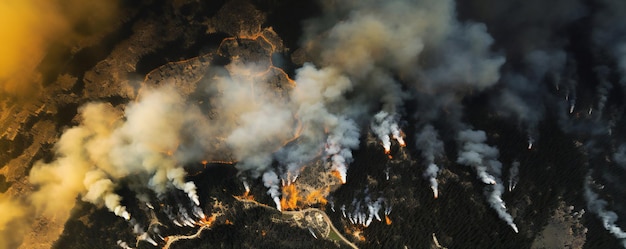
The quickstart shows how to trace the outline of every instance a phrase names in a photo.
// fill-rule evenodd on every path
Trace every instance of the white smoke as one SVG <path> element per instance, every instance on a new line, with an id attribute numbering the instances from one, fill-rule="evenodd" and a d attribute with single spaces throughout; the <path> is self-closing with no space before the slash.
<path id="1" fill-rule="evenodd" d="M 135 249 L 131 247 L 130 246 L 125 241 L 119 240 L 115 243 L 117 243 L 117 245 L 123 249 Z"/>
<path id="2" fill-rule="evenodd" d="M 622 246 L 626 248 L 626 232 L 622 229 L 616 224 L 618 217 L 616 213 L 607 209 L 608 203 L 604 200 L 599 197 L 599 195 L 592 190 L 590 185 L 593 180 L 589 174 L 584 183 L 584 197 L 587 202 L 587 206 L 590 211 L 595 214 L 600 218 L 605 229 L 610 232 L 614 236 L 621 241 Z"/>
<path id="3" fill-rule="evenodd" d="M 513 217 L 507 212 L 505 204 L 501 197 L 504 191 L 504 187 L 500 179 L 502 164 L 497 160 L 499 153 L 497 148 L 485 144 L 487 137 L 485 132 L 480 130 L 473 130 L 469 129 L 458 132 L 457 139 L 460 145 L 460 148 L 458 156 L 457 163 L 471 166 L 476 172 L 479 179 L 484 183 L 490 185 L 485 190 L 485 194 L 490 205 L 496 212 L 500 218 L 509 224 L 517 234 L 518 228 L 513 221 Z"/>
<path id="4" fill-rule="evenodd" d="M 519 181 L 519 170 L 520 164 L 518 161 L 514 161 L 511 166 L 509 170 L 508 189 L 509 192 L 514 190 L 516 186 Z"/>
<path id="5" fill-rule="evenodd" d="M 404 146 L 405 144 L 401 131 L 399 127 L 397 117 L 388 113 L 384 111 L 379 111 L 373 118 L 370 126 L 372 131 L 376 134 L 381 141 L 384 149 L 386 153 L 389 153 L 391 148 L 391 138 L 395 139 L 400 145 L 400 146 Z"/>
<path id="6" fill-rule="evenodd" d="M 485 132 L 478 130 L 466 130 L 458 132 L 457 139 L 459 143 L 460 147 L 458 155 L 457 163 L 466 165 L 472 167 L 476 172 L 479 179 L 486 184 L 496 184 L 496 179 L 492 174 L 500 175 L 501 163 L 497 161 L 497 159 L 499 152 L 497 148 L 490 146 L 484 143 L 487 139 Z"/>
<path id="7" fill-rule="evenodd" d="M 443 142 L 439 139 L 439 135 L 435 129 L 432 125 L 427 125 L 417 134 L 416 141 L 416 146 L 421 152 L 422 157 L 426 160 L 425 165 L 426 163 L 427 167 L 423 175 L 428 179 L 431 186 L 433 192 L 434 198 L 438 198 L 438 188 L 437 175 L 439 172 L 439 167 L 435 164 L 435 160 L 443 157 L 444 153 L 444 146 Z"/>
<path id="8" fill-rule="evenodd" d="M 375 200 L 372 199 L 370 195 L 366 194 L 366 195 L 362 200 L 360 199 L 354 198 L 350 207 L 348 211 L 344 204 L 341 208 L 343 216 L 349 220 L 352 224 L 356 225 L 360 225 L 364 227 L 369 227 L 375 218 L 378 221 L 382 221 L 380 214 L 381 209 L 384 207 L 385 199 L 381 197 Z M 389 215 L 386 212 L 385 215 Z"/>
<path id="9" fill-rule="evenodd" d="M 348 166 L 353 160 L 352 150 L 358 148 L 359 144 L 359 129 L 354 122 L 347 120 L 340 116 L 338 124 L 328 137 L 326 149 L 326 154 L 331 158 L 331 168 L 339 172 L 343 183 L 347 183 L 347 172 Z"/>
<path id="10" fill-rule="evenodd" d="M 280 199 L 281 194 L 278 176 L 275 172 L 271 171 L 267 171 L 262 176 L 264 184 L 268 189 L 267 193 L 271 196 L 276 205 L 276 207 L 280 212 L 282 209 Z"/>

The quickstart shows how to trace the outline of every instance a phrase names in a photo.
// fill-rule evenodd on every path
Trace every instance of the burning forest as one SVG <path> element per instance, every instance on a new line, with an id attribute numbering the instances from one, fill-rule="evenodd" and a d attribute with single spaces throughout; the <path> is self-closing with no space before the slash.
<path id="1" fill-rule="evenodd" d="M 300 5 L 286 1 L 242 0 L 214 1 L 96 1 L 92 4 L 56 1 L 40 6 L 32 0 L 0 2 L 1 35 L 7 39 L 0 50 L 0 110 L 0 211 L 0 248 L 78 248 L 94 242 L 105 248 L 202 248 L 225 247 L 322 248 L 444 248 L 562 248 L 603 248 L 626 247 L 626 202 L 618 197 L 626 193 L 623 181 L 626 171 L 625 109 L 626 105 L 626 4 L 616 0 L 501 1 L 477 0 L 305 1 Z M 546 235 L 556 229 L 562 235 Z"/>

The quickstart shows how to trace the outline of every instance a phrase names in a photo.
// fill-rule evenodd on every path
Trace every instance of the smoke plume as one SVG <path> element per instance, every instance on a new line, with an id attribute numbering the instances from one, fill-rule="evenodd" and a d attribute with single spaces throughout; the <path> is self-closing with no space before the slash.
<path id="1" fill-rule="evenodd" d="M 52 65 L 41 65 L 44 57 L 49 56 L 54 43 L 64 44 L 69 47 L 77 46 L 78 41 L 92 34 L 99 33 L 106 30 L 114 20 L 114 16 L 117 11 L 118 1 L 91 1 L 87 2 L 78 0 L 63 1 L 59 0 L 48 1 L 20 0 L 9 0 L 0 2 L 0 37 L 3 37 L 3 45 L 0 50 L 0 97 L 9 97 L 23 100 L 37 96 L 42 88 L 41 69 Z M 54 58 L 61 61 L 66 58 Z"/>
<path id="2" fill-rule="evenodd" d="M 431 125 L 426 125 L 417 135 L 416 142 L 416 146 L 421 152 L 422 157 L 427 161 L 424 163 L 428 166 L 424 172 L 424 177 L 428 179 L 431 186 L 433 192 L 434 198 L 438 198 L 438 188 L 437 175 L 439 172 L 439 168 L 435 162 L 436 159 L 443 157 L 444 153 L 444 146 L 443 141 L 439 140 L 439 136 L 435 128 Z"/>
<path id="3" fill-rule="evenodd" d="M 513 217 L 507 212 L 505 204 L 501 197 L 504 191 L 504 187 L 500 179 L 502 165 L 497 159 L 500 151 L 496 148 L 485 144 L 487 137 L 484 131 L 478 130 L 463 130 L 458 133 L 457 140 L 460 144 L 460 149 L 458 156 L 457 163 L 466 165 L 472 167 L 476 172 L 479 179 L 484 183 L 490 185 L 485 190 L 485 194 L 490 205 L 497 213 L 499 217 L 509 224 L 517 234 L 518 228 L 513 221 Z"/>
<path id="4" fill-rule="evenodd" d="M 608 202 L 604 200 L 599 197 L 599 195 L 592 190 L 590 185 L 593 180 L 589 175 L 584 184 L 584 196 L 587 202 L 587 206 L 590 211 L 595 214 L 600 218 L 605 229 L 615 236 L 615 237 L 621 241 L 622 246 L 626 247 L 626 232 L 616 224 L 618 219 L 618 215 L 614 212 L 607 209 Z"/>
<path id="5" fill-rule="evenodd" d="M 622 99 L 626 92 L 626 2 L 614 0 L 583 1 L 577 0 L 556 0 L 549 4 L 542 0 L 516 1 L 479 0 L 469 1 L 439 0 L 339 1 L 321 0 L 322 14 L 304 22 L 300 46 L 293 54 L 293 61 L 299 65 L 293 81 L 275 86 L 276 71 L 262 60 L 246 61 L 246 56 L 233 55 L 227 66 L 210 68 L 191 97 L 166 83 L 154 89 L 144 84 L 136 101 L 119 106 L 103 103 L 87 103 L 79 109 L 80 124 L 64 131 L 54 148 L 55 160 L 33 164 L 29 179 L 36 189 L 24 205 L 32 204 L 36 212 L 59 222 L 66 221 L 77 198 L 106 209 L 127 220 L 133 220 L 118 191 L 120 182 L 128 183 L 141 202 L 152 208 L 150 195 L 164 201 L 172 191 L 186 194 L 188 205 L 166 206 L 162 209 L 177 226 L 194 226 L 194 219 L 203 215 L 196 184 L 187 180 L 186 169 L 210 157 L 232 162 L 244 176 L 261 180 L 280 211 L 281 181 L 293 182 L 307 164 L 319 159 L 345 183 L 363 134 L 372 131 L 388 154 L 396 142 L 404 147 L 402 127 L 416 128 L 415 145 L 424 161 L 424 175 L 437 199 L 439 166 L 444 156 L 444 141 L 456 142 L 458 150 L 456 163 L 468 166 L 485 185 L 486 202 L 515 232 L 519 232 L 502 199 L 506 181 L 510 192 L 518 184 L 520 162 L 514 161 L 509 169 L 508 181 L 503 180 L 499 149 L 488 144 L 486 131 L 469 129 L 473 105 L 480 106 L 481 118 L 509 121 L 528 137 L 528 153 L 534 153 L 533 143 L 540 141 L 542 123 L 547 119 L 557 120 L 561 131 L 583 145 L 592 158 L 598 156 L 602 139 L 613 149 L 624 142 L 620 136 L 625 106 Z M 117 2 L 51 1 L 44 2 L 9 0 L 0 3 L 0 35 L 5 43 L 0 49 L 0 96 L 25 99 L 36 95 L 42 88 L 42 61 L 50 54 L 52 43 L 67 42 L 63 46 L 72 47 L 84 37 L 103 30 L 115 17 Z M 351 207 L 341 206 L 342 214 L 353 223 L 368 226 L 384 206 L 386 216 L 391 212 L 391 204 L 384 199 L 367 196 L 363 202 L 355 199 Z M 626 233 L 617 226 L 617 213 L 591 189 L 590 177 L 586 179 L 584 195 L 589 208 L 602 220 L 604 227 L 626 245 Z M 20 209 L 22 203 L 0 197 L 0 207 L 6 214 L 0 218 L 0 231 L 4 237 L 11 232 L 6 228 L 27 216 L 31 208 Z M 626 166 L 626 146 L 620 145 L 612 158 L 620 167 Z M 137 226 L 136 234 L 150 243 L 156 244 L 149 234 Z M 14 242 L 0 242 L 1 248 L 12 247 Z M 580 27 L 589 27 L 588 31 L 572 32 Z M 121 240 L 117 246 L 131 248 Z M 269 51 L 272 56 L 281 51 Z"/>
<path id="6" fill-rule="evenodd" d="M 20 239 L 25 231 L 27 226 L 25 219 L 24 221 L 25 216 L 29 215 L 29 211 L 27 206 L 15 200 L 10 199 L 3 194 L 0 194 L 0 210 L 2 210 L 3 214 L 0 218 L 0 239 L 0 249 L 17 248 L 21 242 Z"/>
<path id="7" fill-rule="evenodd" d="M 37 162 L 30 173 L 30 181 L 40 187 L 31 197 L 33 203 L 41 210 L 51 216 L 67 218 L 77 196 L 81 195 L 83 199 L 97 205 L 104 205 L 113 213 L 128 220 L 131 216 L 120 203 L 121 197 L 115 193 L 118 181 L 129 175 L 145 175 L 148 180 L 137 186 L 146 186 L 158 195 L 162 195 L 172 187 L 184 191 L 195 205 L 199 205 L 199 200 L 194 183 L 185 181 L 185 172 L 181 167 L 195 158 L 186 158 L 183 145 L 179 154 L 178 146 L 185 143 L 180 139 L 185 131 L 183 127 L 193 127 L 192 123 L 195 118 L 201 118 L 198 110 L 186 105 L 183 99 L 172 88 L 162 88 L 158 90 L 146 90 L 137 102 L 127 105 L 124 116 L 109 104 L 93 103 L 85 106 L 79 111 L 82 118 L 81 125 L 67 130 L 61 137 L 55 148 L 57 159 L 49 163 Z"/>

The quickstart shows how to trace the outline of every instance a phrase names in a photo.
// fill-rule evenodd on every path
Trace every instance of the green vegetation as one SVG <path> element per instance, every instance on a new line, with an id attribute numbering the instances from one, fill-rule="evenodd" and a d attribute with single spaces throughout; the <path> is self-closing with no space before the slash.
<path id="1" fill-rule="evenodd" d="M 340 243 L 344 243 L 344 240 L 332 229 L 331 228 L 329 235 L 328 234 L 328 239 L 333 240 L 331 241 L 336 241 Z"/>

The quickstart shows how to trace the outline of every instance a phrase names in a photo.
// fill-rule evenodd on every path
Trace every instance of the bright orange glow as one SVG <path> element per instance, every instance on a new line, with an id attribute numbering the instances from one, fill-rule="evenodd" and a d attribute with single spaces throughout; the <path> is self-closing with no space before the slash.
<path id="1" fill-rule="evenodd" d="M 282 210 L 299 210 L 318 204 L 322 205 L 326 205 L 328 201 L 327 202 L 326 196 L 331 192 L 329 187 L 314 190 L 307 193 L 307 191 L 299 188 L 295 181 L 282 187 L 282 197 L 280 201 Z"/>
<path id="2" fill-rule="evenodd" d="M 249 200 L 253 200 L 253 201 L 255 200 L 253 195 L 251 195 L 249 191 L 247 191 L 241 196 L 240 197 L 240 198 Z"/>
<path id="3" fill-rule="evenodd" d="M 198 225 L 203 226 L 211 226 L 215 220 L 216 218 L 215 214 L 212 215 L 208 217 L 206 216 L 202 218 L 202 219 L 197 222 Z"/>
<path id="4" fill-rule="evenodd" d="M 392 220 L 388 217 L 390 216 L 385 216 L 385 222 L 387 225 L 391 225 L 392 224 Z"/>
<path id="5" fill-rule="evenodd" d="M 233 222 L 227 219 L 225 222 L 226 225 L 233 225 Z"/>
<path id="6" fill-rule="evenodd" d="M 367 240 L 363 234 L 363 227 L 359 226 L 353 226 L 355 227 L 347 228 L 346 229 L 346 233 L 350 234 L 360 241 L 363 242 Z"/>
<path id="7" fill-rule="evenodd" d="M 283 186 L 282 191 L 281 206 L 283 210 L 294 210 L 298 209 L 299 194 L 296 188 L 295 184 L 289 184 L 285 186 Z"/>
<path id="8" fill-rule="evenodd" d="M 332 175 L 338 179 L 339 179 L 342 184 L 345 184 L 345 181 L 344 183 L 340 172 L 336 170 L 333 170 L 331 173 Z"/>
<path id="9" fill-rule="evenodd" d="M 305 201 L 307 203 L 318 203 L 324 205 L 328 202 L 327 201 L 324 195 L 330 192 L 327 186 L 327 188 L 326 188 L 322 190 L 317 190 L 313 191 L 308 195 L 306 196 Z"/>

